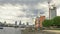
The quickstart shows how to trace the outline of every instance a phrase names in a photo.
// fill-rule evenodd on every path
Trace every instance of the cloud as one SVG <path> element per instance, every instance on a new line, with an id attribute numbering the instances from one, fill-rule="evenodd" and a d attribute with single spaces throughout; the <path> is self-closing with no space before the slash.
<path id="1" fill-rule="evenodd" d="M 46 15 L 44 16 L 48 17 L 48 3 L 46 2 L 51 1 L 51 5 L 53 2 L 50 0 L 0 0 L 0 21 L 5 21 L 5 20 L 9 23 L 13 23 L 11 22 L 15 23 L 13 22 L 18 21 L 19 23 L 20 20 L 24 23 L 28 21 L 30 23 L 34 22 L 32 20 L 32 18 L 38 17 L 36 16 L 40 15 Z M 60 0 L 54 0 L 54 4 L 55 2 L 57 7 L 58 8 L 60 7 Z M 60 10 L 60 9 L 59 9 L 56 10 Z M 39 14 L 38 15 L 38 13 L 39 13 Z M 58 13 L 58 15 L 59 15 L 59 14 Z"/>

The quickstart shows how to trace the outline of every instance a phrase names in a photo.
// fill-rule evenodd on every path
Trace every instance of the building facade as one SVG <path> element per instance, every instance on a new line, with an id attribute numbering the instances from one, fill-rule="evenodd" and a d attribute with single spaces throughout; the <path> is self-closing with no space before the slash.
<path id="1" fill-rule="evenodd" d="M 49 19 L 52 19 L 57 16 L 56 6 L 55 5 L 51 5 L 51 7 L 49 7 Z"/>
<path id="2" fill-rule="evenodd" d="M 35 21 L 35 28 L 37 29 L 42 28 L 43 24 L 42 26 L 42 22 L 45 20 L 45 16 L 39 16 L 41 17 L 37 17 Z"/>

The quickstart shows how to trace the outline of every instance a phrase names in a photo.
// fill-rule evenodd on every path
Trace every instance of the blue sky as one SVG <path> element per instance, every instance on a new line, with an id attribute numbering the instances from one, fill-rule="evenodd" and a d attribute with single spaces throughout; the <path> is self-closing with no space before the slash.
<path id="1" fill-rule="evenodd" d="M 54 4 L 55 2 L 57 9 L 57 15 L 60 16 L 60 12 L 59 14 L 60 8 L 60 0 L 0 0 L 0 21 L 5 22 L 3 21 L 7 21 L 7 23 L 15 23 L 13 22 L 18 21 L 19 23 L 20 19 L 23 23 L 28 22 L 31 24 L 33 24 L 34 23 L 34 18 L 37 16 L 42 15 L 46 16 L 47 19 L 48 17 L 48 6 L 47 2 L 50 1 L 52 2 L 49 4 Z M 33 23 L 32 23 L 32 22 L 33 22 Z"/>

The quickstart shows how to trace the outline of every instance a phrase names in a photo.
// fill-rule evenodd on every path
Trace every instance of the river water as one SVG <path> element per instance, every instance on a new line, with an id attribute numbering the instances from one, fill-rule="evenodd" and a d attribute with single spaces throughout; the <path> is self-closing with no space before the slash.
<path id="1" fill-rule="evenodd" d="M 19 28 L 9 27 L 3 27 L 3 29 L 0 29 L 0 34 L 22 34 L 20 33 L 25 34 L 60 34 L 60 33 L 56 33 L 50 32 L 30 32 L 22 33 L 21 30 L 23 29 Z"/>
<path id="2" fill-rule="evenodd" d="M 3 29 L 0 29 L 0 34 L 21 34 L 21 29 L 19 28 L 7 27 L 3 27 Z"/>

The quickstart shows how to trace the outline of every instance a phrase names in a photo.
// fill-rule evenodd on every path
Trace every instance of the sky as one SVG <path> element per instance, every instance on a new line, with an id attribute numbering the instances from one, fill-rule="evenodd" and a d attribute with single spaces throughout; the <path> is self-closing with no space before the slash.
<path id="1" fill-rule="evenodd" d="M 48 1 L 50 1 L 50 4 L 55 4 L 57 8 L 57 16 L 60 16 L 60 12 L 59 14 L 60 8 L 60 0 L 0 0 L 0 21 L 2 22 L 6 21 L 8 23 L 13 23 L 11 24 L 15 23 L 15 21 L 19 22 L 21 19 L 22 23 L 30 22 L 28 23 L 33 24 L 34 24 L 34 19 L 38 16 L 42 15 L 46 16 L 47 19 L 48 17 L 48 10 L 49 12 L 48 7 Z"/>

